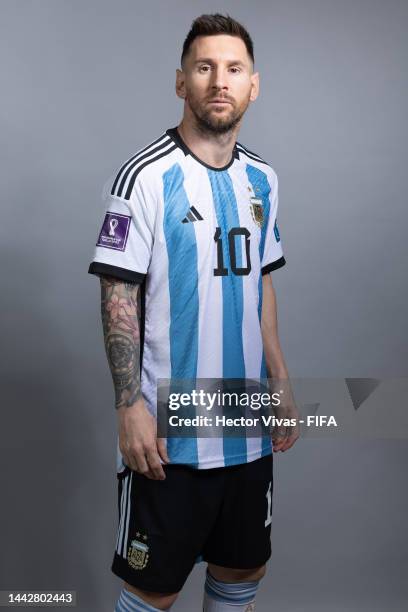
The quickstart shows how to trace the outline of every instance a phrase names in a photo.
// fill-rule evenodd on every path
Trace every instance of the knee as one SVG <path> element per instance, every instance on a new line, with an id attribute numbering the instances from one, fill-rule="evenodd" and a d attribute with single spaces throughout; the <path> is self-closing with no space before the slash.
<path id="1" fill-rule="evenodd" d="M 137 588 L 127 583 L 124 583 L 124 588 L 132 593 L 136 595 L 141 599 L 159 610 L 168 610 L 173 604 L 177 598 L 179 592 L 173 593 L 162 593 L 146 591 Z"/>
<path id="2" fill-rule="evenodd" d="M 217 580 L 224 582 L 239 582 L 258 581 L 262 579 L 266 572 L 266 564 L 255 568 L 247 569 L 236 569 L 223 567 L 208 563 L 208 568 L 212 576 Z"/>

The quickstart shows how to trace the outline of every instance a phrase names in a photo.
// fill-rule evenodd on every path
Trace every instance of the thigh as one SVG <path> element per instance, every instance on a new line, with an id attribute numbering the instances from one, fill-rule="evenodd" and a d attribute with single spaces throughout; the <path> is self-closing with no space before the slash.
<path id="1" fill-rule="evenodd" d="M 222 489 L 222 482 L 215 472 L 212 477 L 203 478 L 200 471 L 181 465 L 165 465 L 166 479 L 162 481 L 152 480 L 128 468 L 118 476 L 119 486 L 118 492 L 119 514 L 119 522 L 112 571 L 131 585 L 142 590 L 164 593 L 175 593 L 181 589 L 201 551 L 211 529 L 218 511 L 217 503 Z"/>
<path id="2" fill-rule="evenodd" d="M 206 543 L 203 554 L 204 561 L 227 568 L 246 569 L 257 568 L 265 564 L 271 554 L 271 531 L 273 480 L 273 454 L 268 455 L 249 463 L 236 466 L 231 470 L 226 480 L 223 504 L 214 527 Z"/>

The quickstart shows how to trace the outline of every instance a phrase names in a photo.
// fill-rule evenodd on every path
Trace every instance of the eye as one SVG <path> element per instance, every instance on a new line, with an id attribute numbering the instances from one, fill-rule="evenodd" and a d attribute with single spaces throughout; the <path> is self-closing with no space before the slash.
<path id="1" fill-rule="evenodd" d="M 200 73 L 201 72 L 208 72 L 210 70 L 210 66 L 208 65 L 200 65 L 198 69 Z"/>
<path id="2" fill-rule="evenodd" d="M 231 67 L 230 70 L 235 74 L 237 74 L 241 71 L 239 67 L 235 66 Z"/>

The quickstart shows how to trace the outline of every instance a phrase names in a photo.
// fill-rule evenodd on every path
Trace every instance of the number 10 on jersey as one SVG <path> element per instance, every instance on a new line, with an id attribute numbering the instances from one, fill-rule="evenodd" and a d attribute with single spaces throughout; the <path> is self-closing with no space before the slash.
<path id="1" fill-rule="evenodd" d="M 230 269 L 233 274 L 242 276 L 249 274 L 251 270 L 250 251 L 250 233 L 247 228 L 235 227 L 228 232 L 228 248 L 230 259 Z M 214 236 L 214 240 L 217 246 L 217 266 L 214 270 L 214 276 L 225 276 L 229 274 L 229 269 L 225 266 L 224 259 L 223 240 L 221 234 L 221 228 L 217 226 Z M 236 238 L 241 242 L 241 236 L 245 236 L 245 250 L 246 266 L 237 266 Z"/>

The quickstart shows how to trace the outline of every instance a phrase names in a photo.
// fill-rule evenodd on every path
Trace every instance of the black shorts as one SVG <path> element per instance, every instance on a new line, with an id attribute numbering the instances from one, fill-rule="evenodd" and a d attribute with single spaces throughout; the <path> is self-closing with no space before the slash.
<path id="1" fill-rule="evenodd" d="M 166 479 L 162 481 L 153 480 L 127 468 L 119 475 L 119 523 L 112 572 L 130 584 L 143 590 L 167 593 L 180 591 L 196 562 L 202 560 L 224 567 L 242 569 L 251 569 L 264 565 L 271 555 L 271 530 L 273 475 L 273 455 L 270 454 L 252 462 L 238 465 L 201 470 L 182 465 L 172 464 L 164 466 Z"/>

